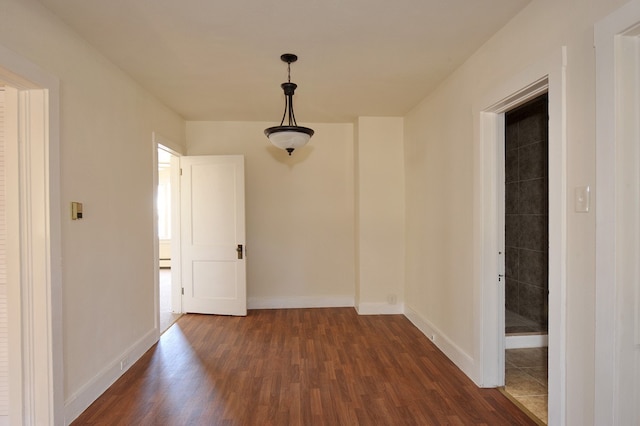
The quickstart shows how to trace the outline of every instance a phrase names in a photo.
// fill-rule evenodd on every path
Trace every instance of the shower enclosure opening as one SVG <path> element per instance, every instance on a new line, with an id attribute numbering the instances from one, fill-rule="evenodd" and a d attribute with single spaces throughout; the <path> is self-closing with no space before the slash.
<path id="1" fill-rule="evenodd" d="M 544 94 L 505 114 L 505 304 L 505 332 L 507 337 L 514 335 L 546 335 L 548 328 L 548 95 Z"/>

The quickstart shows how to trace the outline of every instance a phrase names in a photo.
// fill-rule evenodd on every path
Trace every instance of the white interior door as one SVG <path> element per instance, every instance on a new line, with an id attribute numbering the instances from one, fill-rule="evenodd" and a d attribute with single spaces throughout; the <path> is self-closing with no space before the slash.
<path id="1" fill-rule="evenodd" d="M 181 172 L 181 231 L 183 311 L 194 313 L 246 316 L 246 274 L 244 250 L 245 244 L 244 183 L 244 156 L 187 156 L 180 158 Z"/>

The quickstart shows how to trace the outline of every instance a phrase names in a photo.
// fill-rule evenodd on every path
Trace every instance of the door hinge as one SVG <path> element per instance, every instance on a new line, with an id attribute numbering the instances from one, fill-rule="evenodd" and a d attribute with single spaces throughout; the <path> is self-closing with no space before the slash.
<path id="1" fill-rule="evenodd" d="M 184 295 L 184 289 L 182 286 L 181 290 L 181 294 Z"/>
<path id="2" fill-rule="evenodd" d="M 180 175 L 181 177 L 183 173 L 183 169 L 181 168 L 180 168 Z"/>

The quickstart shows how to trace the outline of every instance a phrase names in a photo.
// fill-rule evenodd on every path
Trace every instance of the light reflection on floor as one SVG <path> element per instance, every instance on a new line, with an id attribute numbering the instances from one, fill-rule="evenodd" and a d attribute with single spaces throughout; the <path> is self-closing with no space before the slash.
<path id="1" fill-rule="evenodd" d="M 159 274 L 159 300 L 160 322 L 160 333 L 162 333 L 168 329 L 180 316 L 180 314 L 174 314 L 171 310 L 171 269 L 165 268 L 161 268 Z"/>

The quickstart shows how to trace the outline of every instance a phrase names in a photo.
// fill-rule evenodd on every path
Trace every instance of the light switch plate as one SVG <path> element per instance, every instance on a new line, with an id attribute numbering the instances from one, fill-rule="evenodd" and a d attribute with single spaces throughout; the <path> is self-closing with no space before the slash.
<path id="1" fill-rule="evenodd" d="M 581 186 L 575 188 L 575 212 L 585 213 L 589 212 L 590 206 L 590 186 Z"/>

